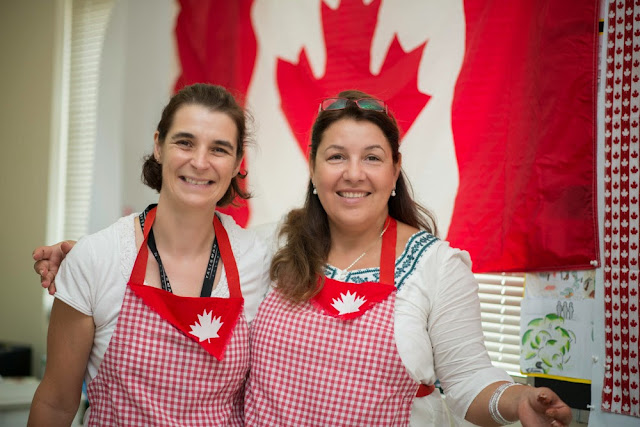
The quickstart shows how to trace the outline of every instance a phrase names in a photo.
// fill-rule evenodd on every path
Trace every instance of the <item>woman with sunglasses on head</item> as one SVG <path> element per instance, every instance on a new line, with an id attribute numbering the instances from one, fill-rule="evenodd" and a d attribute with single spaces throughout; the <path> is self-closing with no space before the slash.
<path id="1" fill-rule="evenodd" d="M 436 379 L 441 381 L 448 405 L 459 415 L 478 425 L 504 424 L 519 419 L 525 425 L 568 425 L 572 412 L 551 390 L 515 385 L 507 373 L 492 366 L 483 342 L 477 284 L 470 269 L 469 255 L 437 239 L 432 215 L 413 201 L 401 169 L 399 128 L 384 103 L 358 91 L 347 91 L 323 101 L 312 131 L 309 159 L 310 178 L 304 207 L 289 213 L 279 233 L 286 241 L 272 259 L 271 276 L 275 287 L 262 302 L 252 326 L 251 370 L 245 398 L 245 419 L 247 426 L 334 425 L 364 426 L 417 425 L 449 425 L 439 392 L 433 392 Z"/>
<path id="2" fill-rule="evenodd" d="M 83 378 L 88 386 L 89 410 L 85 417 L 89 425 L 140 425 L 243 426 L 243 391 L 249 365 L 249 322 L 268 286 L 266 247 L 252 232 L 241 229 L 229 216 L 215 214 L 216 207 L 230 204 L 236 196 L 248 198 L 239 185 L 241 163 L 247 138 L 245 113 L 228 91 L 220 86 L 197 84 L 184 88 L 175 95 L 164 109 L 156 131 L 153 155 L 147 158 L 143 167 L 143 182 L 160 193 L 158 203 L 150 206 L 141 214 L 123 218 L 104 230 L 81 239 L 62 264 L 56 279 L 56 289 L 49 326 L 46 371 L 32 403 L 29 425 L 69 425 L 77 412 Z"/>

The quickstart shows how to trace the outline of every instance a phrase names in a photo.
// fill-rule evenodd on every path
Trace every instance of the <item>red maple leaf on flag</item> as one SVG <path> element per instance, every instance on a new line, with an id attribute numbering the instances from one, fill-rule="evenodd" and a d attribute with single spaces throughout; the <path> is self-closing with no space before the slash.
<path id="1" fill-rule="evenodd" d="M 371 45 L 378 18 L 380 0 L 374 0 L 368 7 L 360 0 L 342 0 L 335 11 L 322 2 L 321 11 L 327 56 L 325 75 L 319 79 L 314 76 L 304 48 L 300 51 L 298 64 L 293 64 L 279 58 L 277 64 L 277 82 L 282 103 L 281 107 L 303 153 L 307 155 L 311 127 L 318 111 L 319 102 L 324 98 L 334 96 L 342 90 L 357 89 L 384 100 L 388 103 L 403 133 L 406 133 L 431 97 L 420 92 L 417 87 L 417 73 L 426 41 L 408 53 L 403 50 L 396 35 L 391 44 L 379 74 L 374 76 L 370 71 L 371 55 Z"/>

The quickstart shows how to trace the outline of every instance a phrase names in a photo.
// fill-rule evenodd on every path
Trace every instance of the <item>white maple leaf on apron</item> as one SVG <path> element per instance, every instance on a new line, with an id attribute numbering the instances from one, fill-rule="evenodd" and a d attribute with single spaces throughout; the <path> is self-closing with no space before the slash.
<path id="1" fill-rule="evenodd" d="M 339 315 L 350 313 L 359 312 L 360 306 L 366 302 L 366 298 L 358 296 L 356 292 L 351 293 L 349 290 L 346 294 L 341 293 L 340 299 L 334 297 L 332 305 L 339 313 Z"/>
<path id="2" fill-rule="evenodd" d="M 212 318 L 212 311 L 209 312 L 205 309 L 202 315 L 198 314 L 198 320 L 192 325 L 190 325 L 191 329 L 190 333 L 198 338 L 200 342 L 207 340 L 208 343 L 210 339 L 219 337 L 218 332 L 223 323 L 221 321 L 221 317 Z"/>

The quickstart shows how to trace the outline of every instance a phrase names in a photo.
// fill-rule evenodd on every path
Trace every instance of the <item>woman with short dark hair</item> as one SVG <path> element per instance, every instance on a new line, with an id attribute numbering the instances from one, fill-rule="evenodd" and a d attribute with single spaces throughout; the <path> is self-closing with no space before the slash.
<path id="1" fill-rule="evenodd" d="M 164 109 L 154 137 L 154 153 L 146 158 L 143 168 L 143 181 L 159 193 L 158 203 L 150 206 L 141 214 L 124 217 L 108 228 L 80 240 L 64 261 L 56 278 L 56 291 L 50 319 L 46 371 L 32 403 L 29 425 L 70 425 L 78 408 L 83 378 L 86 382 L 90 406 L 85 417 L 89 425 L 140 425 L 243 426 L 243 390 L 249 366 L 249 321 L 254 315 L 268 283 L 266 246 L 255 234 L 236 225 L 232 218 L 215 212 L 217 207 L 228 205 L 236 197 L 249 198 L 239 187 L 240 166 L 248 136 L 245 113 L 228 91 L 216 85 L 196 84 L 179 90 Z"/>

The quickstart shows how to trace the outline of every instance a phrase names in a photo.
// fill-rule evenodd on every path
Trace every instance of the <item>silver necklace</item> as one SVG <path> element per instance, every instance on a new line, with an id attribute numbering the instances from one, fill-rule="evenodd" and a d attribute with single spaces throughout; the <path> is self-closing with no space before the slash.
<path id="1" fill-rule="evenodd" d="M 347 267 L 344 269 L 342 269 L 342 272 L 341 277 L 346 277 L 347 274 L 352 267 L 366 255 L 366 253 L 374 247 L 379 239 L 383 236 L 387 229 L 389 225 L 388 221 L 385 226 L 376 240 L 359 256 Z"/>

